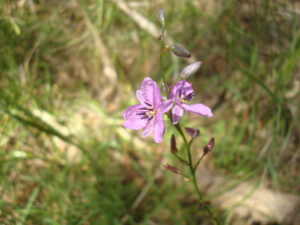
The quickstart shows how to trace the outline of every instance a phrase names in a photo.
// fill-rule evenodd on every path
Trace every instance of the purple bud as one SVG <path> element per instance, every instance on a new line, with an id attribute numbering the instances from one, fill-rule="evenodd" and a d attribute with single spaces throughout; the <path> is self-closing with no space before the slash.
<path id="1" fill-rule="evenodd" d="M 214 141 L 215 141 L 214 137 L 210 137 L 212 138 L 210 139 L 208 144 L 205 146 L 203 150 L 204 154 L 208 154 L 206 153 L 211 152 L 214 146 Z"/>
<path id="2" fill-rule="evenodd" d="M 199 61 L 194 63 L 193 63 L 187 66 L 180 72 L 180 76 L 183 78 L 187 78 L 192 75 L 196 73 L 199 69 L 201 67 L 202 63 L 203 62 Z"/>
<path id="3" fill-rule="evenodd" d="M 176 56 L 185 58 L 189 58 L 191 57 L 191 53 L 188 50 L 181 46 L 177 45 L 172 45 L 171 48 L 172 51 Z"/>
<path id="4" fill-rule="evenodd" d="M 180 169 L 179 169 L 168 164 L 163 166 L 166 167 L 164 168 L 176 174 L 180 174 L 181 176 L 182 172 Z"/>
<path id="5" fill-rule="evenodd" d="M 174 154 L 177 154 L 178 150 L 176 144 L 175 136 L 173 134 L 171 137 L 170 144 L 171 148 L 171 152 Z"/>
<path id="6" fill-rule="evenodd" d="M 164 25 L 164 23 L 166 19 L 166 13 L 164 9 L 162 8 L 160 9 L 159 9 L 158 13 L 160 22 Z"/>
<path id="7" fill-rule="evenodd" d="M 192 128 L 186 127 L 185 130 L 187 134 L 193 138 L 198 137 L 200 134 L 200 130 L 196 128 Z"/>

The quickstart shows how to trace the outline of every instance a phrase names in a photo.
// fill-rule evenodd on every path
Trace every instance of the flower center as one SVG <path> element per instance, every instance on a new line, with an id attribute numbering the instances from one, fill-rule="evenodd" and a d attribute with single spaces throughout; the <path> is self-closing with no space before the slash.
<path id="1" fill-rule="evenodd" d="M 192 100 L 194 96 L 194 92 L 189 90 L 187 91 L 183 89 L 180 89 L 178 94 L 178 98 L 180 102 L 187 103 Z"/>
<path id="2" fill-rule="evenodd" d="M 186 100 L 184 94 L 181 94 L 178 98 L 181 102 L 186 103 L 188 103 L 188 100 Z"/>
<path id="3" fill-rule="evenodd" d="M 141 119 L 145 119 L 150 120 L 155 116 L 158 111 L 157 109 L 153 109 L 155 108 L 151 105 L 147 103 L 146 105 L 148 105 L 148 107 L 144 107 L 140 108 L 138 112 L 135 114 L 141 116 Z"/>
<path id="4" fill-rule="evenodd" d="M 155 109 L 154 110 L 152 105 L 152 110 L 145 113 L 148 117 L 149 118 L 153 117 L 153 115 L 154 117 L 157 112 Z"/>

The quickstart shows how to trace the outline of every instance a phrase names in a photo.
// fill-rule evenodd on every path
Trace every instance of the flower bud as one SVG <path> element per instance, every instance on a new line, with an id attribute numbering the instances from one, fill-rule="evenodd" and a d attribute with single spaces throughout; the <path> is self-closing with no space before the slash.
<path id="1" fill-rule="evenodd" d="M 209 143 L 205 146 L 203 150 L 204 154 L 208 154 L 207 153 L 212 151 L 212 149 L 214 146 L 214 137 L 212 137 L 209 141 Z"/>
<path id="2" fill-rule="evenodd" d="M 166 18 L 166 13 L 164 9 L 162 8 L 160 9 L 159 9 L 158 13 L 159 19 L 162 25 L 164 25 Z"/>
<path id="3" fill-rule="evenodd" d="M 180 169 L 179 169 L 168 164 L 163 166 L 166 167 L 164 168 L 176 174 L 180 174 L 181 176 L 182 172 Z"/>
<path id="4" fill-rule="evenodd" d="M 193 63 L 187 66 L 180 72 L 180 76 L 183 78 L 187 78 L 192 75 L 196 73 L 198 71 L 202 64 L 203 63 L 199 61 L 194 63 Z"/>
<path id="5" fill-rule="evenodd" d="M 173 134 L 171 137 L 170 144 L 171 148 L 171 152 L 174 154 L 177 154 L 178 150 L 176 144 L 175 136 Z"/>
<path id="6" fill-rule="evenodd" d="M 186 127 L 185 130 L 187 134 L 193 138 L 198 137 L 200 134 L 200 130 L 196 128 L 192 128 Z"/>
<path id="7" fill-rule="evenodd" d="M 188 50 L 181 46 L 177 45 L 173 45 L 172 44 L 171 49 L 173 53 L 174 54 L 179 57 L 188 58 L 192 57 L 191 56 L 191 54 Z"/>

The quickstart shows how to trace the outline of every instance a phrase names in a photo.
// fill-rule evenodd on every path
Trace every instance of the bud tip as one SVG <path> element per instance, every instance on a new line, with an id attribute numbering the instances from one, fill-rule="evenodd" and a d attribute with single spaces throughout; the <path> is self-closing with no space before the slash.
<path id="1" fill-rule="evenodd" d="M 198 137 L 200 134 L 200 130 L 197 128 L 192 128 L 186 127 L 185 130 L 187 134 L 193 138 Z"/>

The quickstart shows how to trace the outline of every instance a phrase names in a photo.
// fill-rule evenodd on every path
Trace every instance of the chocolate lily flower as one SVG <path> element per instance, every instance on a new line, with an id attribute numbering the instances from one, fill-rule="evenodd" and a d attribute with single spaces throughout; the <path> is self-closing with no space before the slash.
<path id="1" fill-rule="evenodd" d="M 158 86 L 156 82 L 151 79 L 152 78 L 146 77 L 142 83 L 141 89 L 136 92 L 137 97 L 141 104 L 134 105 L 126 109 L 123 115 L 124 119 L 126 120 L 124 124 L 126 128 L 137 130 L 144 129 L 142 134 L 143 138 L 148 136 L 154 132 L 154 142 L 158 143 L 162 142 L 165 129 L 165 124 L 163 114 L 170 110 L 174 102 L 171 100 L 162 101 L 162 97 Z"/>
<path id="2" fill-rule="evenodd" d="M 170 98 L 174 101 L 175 105 L 173 109 L 172 110 L 172 120 L 174 124 L 177 124 L 183 115 L 185 110 L 196 114 L 202 116 L 212 117 L 213 115 L 210 108 L 209 107 L 199 103 L 197 104 L 188 105 L 187 103 L 188 103 L 193 99 L 194 95 L 194 91 L 192 87 L 192 84 L 186 81 L 186 80 L 182 80 L 178 82 L 172 87 L 170 94 Z"/>

